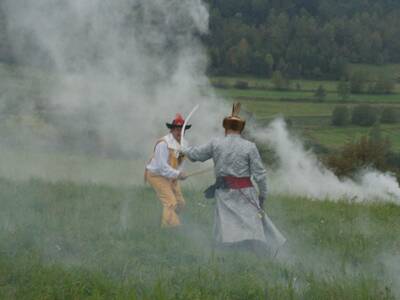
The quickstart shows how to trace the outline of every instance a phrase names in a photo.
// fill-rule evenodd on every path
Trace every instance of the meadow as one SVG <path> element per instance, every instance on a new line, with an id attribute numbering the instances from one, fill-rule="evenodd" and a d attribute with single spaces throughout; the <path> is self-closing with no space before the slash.
<path id="1" fill-rule="evenodd" d="M 38 107 L 51 91 L 52 79 L 48 74 L 0 65 L 2 97 L 0 127 L 2 142 L 0 149 L 0 299 L 146 299 L 150 300 L 187 299 L 400 299 L 399 263 L 400 235 L 400 208 L 392 204 L 375 202 L 360 204 L 347 199 L 335 203 L 328 201 L 313 201 L 309 199 L 271 195 L 266 204 L 268 214 L 289 241 L 276 257 L 258 256 L 251 252 L 219 249 L 213 245 L 212 228 L 214 202 L 203 199 L 202 184 L 199 178 L 188 179 L 183 185 L 188 206 L 182 216 L 183 226 L 176 230 L 160 229 L 161 207 L 152 189 L 141 184 L 144 161 L 46 149 L 23 147 L 23 142 L 10 138 L 10 132 L 16 129 L 23 139 L 33 136 L 52 136 L 51 128 L 37 115 L 14 104 L 34 102 Z M 368 133 L 370 129 L 353 126 L 335 128 L 330 125 L 330 114 L 337 103 L 334 82 L 324 82 L 328 90 L 327 101 L 317 102 L 311 98 L 318 81 L 301 81 L 302 91 L 278 92 L 265 89 L 265 82 L 255 79 L 254 88 L 243 90 L 217 89 L 217 93 L 226 93 L 227 101 L 242 100 L 244 109 L 260 123 L 266 124 L 279 114 L 289 119 L 298 134 L 332 148 L 340 146 L 346 141 Z M 400 149 L 399 125 L 380 125 L 384 134 L 390 135 L 395 149 Z M 386 101 L 396 107 L 398 94 L 394 94 Z M 345 104 L 352 106 L 358 103 L 350 98 Z M 209 176 L 204 180 L 209 183 L 213 180 Z"/>
<path id="2" fill-rule="evenodd" d="M 161 229 L 159 220 L 161 208 L 152 190 L 145 186 L 114 187 L 104 184 L 80 184 L 63 181 L 51 183 L 39 180 L 17 181 L 0 178 L 0 196 L 2 207 L 0 214 L 0 299 L 178 299 L 395 299 L 400 296 L 398 274 L 400 266 L 398 260 L 400 245 L 400 207 L 390 204 L 379 203 L 359 204 L 346 202 L 312 201 L 306 199 L 271 195 L 266 204 L 268 214 L 289 240 L 275 258 L 268 256 L 257 256 L 251 252 L 218 249 L 213 246 L 212 237 L 213 202 L 206 201 L 200 191 L 184 184 L 187 206 L 182 216 L 184 226 L 176 230 Z"/>
<path id="3" fill-rule="evenodd" d="M 393 93 L 380 95 L 368 94 L 351 94 L 344 101 L 337 92 L 337 81 L 298 80 L 292 79 L 289 90 L 281 91 L 275 90 L 270 79 L 243 76 L 237 77 L 211 77 L 210 80 L 213 85 L 216 94 L 230 101 L 239 101 L 243 104 L 243 108 L 260 123 L 266 124 L 274 118 L 281 116 L 290 122 L 294 131 L 303 138 L 330 149 L 338 149 L 347 142 L 369 134 L 372 127 L 364 127 L 352 125 L 337 127 L 331 125 L 331 117 L 334 107 L 344 105 L 351 109 L 360 104 L 368 104 L 374 107 L 378 111 L 387 106 L 400 110 L 400 86 L 398 82 L 400 71 L 400 65 L 371 66 L 367 65 L 350 65 L 350 72 L 364 72 L 396 81 Z M 400 152 L 400 123 L 393 124 L 380 124 L 382 136 L 390 139 L 393 151 Z M 322 100 L 315 97 L 314 93 L 321 84 L 325 88 L 326 95 Z M 248 83 L 248 88 L 244 89 L 235 88 L 235 84 L 240 81 Z"/>

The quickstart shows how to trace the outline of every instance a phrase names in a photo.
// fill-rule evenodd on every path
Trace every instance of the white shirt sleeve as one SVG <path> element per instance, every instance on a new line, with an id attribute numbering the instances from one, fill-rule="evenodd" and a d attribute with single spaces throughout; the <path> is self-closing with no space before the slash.
<path id="1" fill-rule="evenodd" d="M 167 144 L 165 142 L 162 142 L 158 143 L 155 149 L 154 155 L 154 159 L 156 164 L 156 170 L 152 170 L 156 173 L 160 175 L 168 178 L 175 179 L 179 176 L 180 172 L 177 170 L 171 167 L 168 163 L 169 152 Z"/>

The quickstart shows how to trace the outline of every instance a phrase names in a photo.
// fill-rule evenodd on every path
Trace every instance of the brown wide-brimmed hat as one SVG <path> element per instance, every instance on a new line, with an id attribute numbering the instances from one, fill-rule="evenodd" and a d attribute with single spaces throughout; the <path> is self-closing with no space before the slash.
<path id="1" fill-rule="evenodd" d="M 238 114 L 239 114 L 241 106 L 241 104 L 239 103 L 234 103 L 232 109 L 232 113 L 231 115 L 224 118 L 223 123 L 223 128 L 237 131 L 242 132 L 245 126 L 246 121 L 244 119 L 240 118 Z"/>
<path id="2" fill-rule="evenodd" d="M 185 120 L 183 118 L 180 113 L 177 113 L 174 119 L 171 123 L 166 123 L 167 128 L 171 129 L 176 128 L 182 128 L 184 124 Z M 190 129 L 192 125 L 187 124 L 185 127 L 185 131 L 186 130 Z"/>

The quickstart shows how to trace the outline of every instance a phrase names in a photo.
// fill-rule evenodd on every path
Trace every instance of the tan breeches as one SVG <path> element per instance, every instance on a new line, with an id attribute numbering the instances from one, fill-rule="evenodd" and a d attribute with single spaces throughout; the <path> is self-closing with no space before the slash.
<path id="1" fill-rule="evenodd" d="M 170 180 L 166 178 L 152 173 L 147 170 L 146 178 L 147 180 L 155 190 L 163 206 L 163 210 L 161 222 L 161 227 L 172 227 L 180 225 L 180 221 L 177 213 L 185 206 L 185 201 L 181 192 L 180 186 L 177 180 Z"/>

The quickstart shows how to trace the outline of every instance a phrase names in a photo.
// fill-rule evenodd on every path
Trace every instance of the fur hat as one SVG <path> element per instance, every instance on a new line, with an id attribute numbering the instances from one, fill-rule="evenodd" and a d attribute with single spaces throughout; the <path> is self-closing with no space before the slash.
<path id="1" fill-rule="evenodd" d="M 231 115 L 224 118 L 223 123 L 223 127 L 227 130 L 229 129 L 237 131 L 242 132 L 245 126 L 246 121 L 238 116 L 240 115 L 238 115 L 240 111 L 241 105 L 240 103 L 235 103 L 234 105 L 233 103 L 232 113 Z"/>

